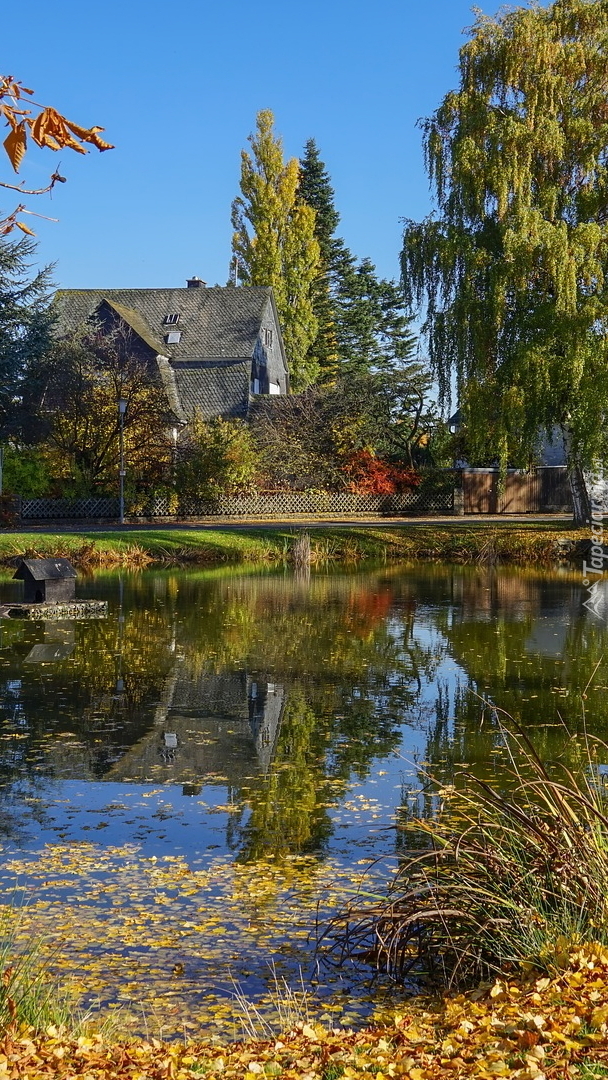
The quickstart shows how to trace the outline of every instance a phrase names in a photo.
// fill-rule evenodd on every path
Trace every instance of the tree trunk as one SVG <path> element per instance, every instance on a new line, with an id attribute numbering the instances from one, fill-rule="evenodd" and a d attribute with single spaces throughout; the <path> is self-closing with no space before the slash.
<path id="1" fill-rule="evenodd" d="M 591 523 L 591 509 L 589 496 L 583 471 L 580 464 L 570 463 L 568 467 L 568 472 L 573 504 L 573 523 L 580 526 Z"/>
<path id="2" fill-rule="evenodd" d="M 571 433 L 565 426 L 562 431 L 571 492 L 573 503 L 573 524 L 580 526 L 591 523 L 591 504 L 584 473 L 581 463 L 573 453 Z"/>

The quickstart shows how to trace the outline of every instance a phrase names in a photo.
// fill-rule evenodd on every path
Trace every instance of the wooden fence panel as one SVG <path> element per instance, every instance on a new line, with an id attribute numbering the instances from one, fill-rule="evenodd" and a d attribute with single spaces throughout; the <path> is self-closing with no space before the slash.
<path id="1" fill-rule="evenodd" d="M 539 467 L 528 473 L 515 470 L 508 470 L 501 491 L 498 470 L 464 470 L 462 475 L 464 510 L 465 514 L 518 514 L 548 512 L 569 512 L 573 508 L 566 467 Z"/>

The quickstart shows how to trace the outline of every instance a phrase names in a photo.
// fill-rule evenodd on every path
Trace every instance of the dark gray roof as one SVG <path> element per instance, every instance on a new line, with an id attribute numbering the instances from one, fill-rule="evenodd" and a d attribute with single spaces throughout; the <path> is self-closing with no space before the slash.
<path id="1" fill-rule="evenodd" d="M 210 419 L 219 415 L 226 417 L 243 418 L 247 415 L 249 404 L 249 392 L 251 371 L 249 362 L 235 358 L 228 360 L 218 360 L 206 359 L 173 362 L 171 370 L 185 419 L 190 419 L 196 411 L 204 419 Z"/>
<path id="2" fill-rule="evenodd" d="M 59 333 L 68 333 L 79 328 L 95 313 L 104 300 L 149 344 L 171 360 L 185 359 L 251 357 L 267 306 L 272 304 L 270 287 L 215 287 L 209 288 L 60 290 L 56 295 L 59 314 Z M 181 338 L 178 344 L 168 345 L 164 337 L 173 330 L 180 331 Z M 164 324 L 164 317 L 172 314 L 180 314 L 179 322 L 175 325 Z"/>
<path id="3" fill-rule="evenodd" d="M 15 579 L 23 579 L 29 574 L 36 581 L 50 580 L 60 580 L 77 577 L 76 571 L 68 559 L 62 558 L 54 559 L 23 559 L 14 575 Z"/>

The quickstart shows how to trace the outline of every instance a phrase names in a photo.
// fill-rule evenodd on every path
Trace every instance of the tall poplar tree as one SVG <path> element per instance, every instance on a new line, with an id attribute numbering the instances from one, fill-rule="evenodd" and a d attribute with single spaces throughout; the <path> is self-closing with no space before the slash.
<path id="1" fill-rule="evenodd" d="M 255 133 L 248 138 L 253 152 L 242 151 L 240 193 L 232 204 L 232 223 L 234 230 L 232 248 L 240 282 L 245 285 L 267 285 L 273 287 L 289 365 L 291 388 L 297 392 L 317 379 L 319 368 L 317 359 L 308 352 L 317 332 L 317 320 L 313 310 L 313 290 L 319 263 L 319 246 L 314 233 L 315 211 L 299 197 L 299 164 L 296 157 L 284 162 L 282 141 L 273 133 L 274 119 L 271 110 L 263 110 L 257 116 Z"/>
<path id="2" fill-rule="evenodd" d="M 454 374 L 472 446 L 496 455 L 503 464 L 532 452 L 540 429 L 561 428 L 566 438 L 577 519 L 588 517 L 582 471 L 604 462 L 608 456 L 608 110 L 606 67 L 608 51 L 608 4 L 603 0 L 556 0 L 550 5 L 504 11 L 494 18 L 479 15 L 460 54 L 460 84 L 423 125 L 426 160 L 437 203 L 437 214 L 421 224 L 406 224 L 402 257 L 403 280 L 413 303 L 426 306 L 426 327 L 431 355 L 446 399 Z"/>

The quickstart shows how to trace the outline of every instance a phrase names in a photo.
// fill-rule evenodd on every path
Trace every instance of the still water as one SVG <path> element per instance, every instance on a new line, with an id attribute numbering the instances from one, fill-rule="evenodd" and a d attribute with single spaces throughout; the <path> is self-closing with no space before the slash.
<path id="1" fill-rule="evenodd" d="M 360 889 L 381 891 L 400 854 L 400 821 L 431 806 L 429 774 L 446 783 L 464 763 L 501 781 L 508 763 L 496 718 L 484 697 L 523 722 L 546 756 L 567 753 L 568 732 L 582 727 L 608 738 L 607 633 L 603 622 L 582 607 L 587 595 L 576 572 L 550 573 L 429 566 L 324 574 L 148 571 L 136 574 L 103 574 L 79 581 L 79 596 L 108 599 L 108 618 L 65 622 L 0 621 L 0 901 L 17 911 L 17 941 L 38 940 L 69 993 L 85 1008 L 120 1011 L 119 1023 L 133 1031 L 166 1036 L 210 1030 L 236 1036 L 242 1031 L 235 996 L 241 994 L 264 1010 L 277 982 L 304 986 L 310 1014 L 349 1024 L 391 1008 L 399 993 L 355 970 L 339 971 L 315 964 L 315 927 Z M 18 584 L 4 581 L 2 600 L 18 598 Z"/>

